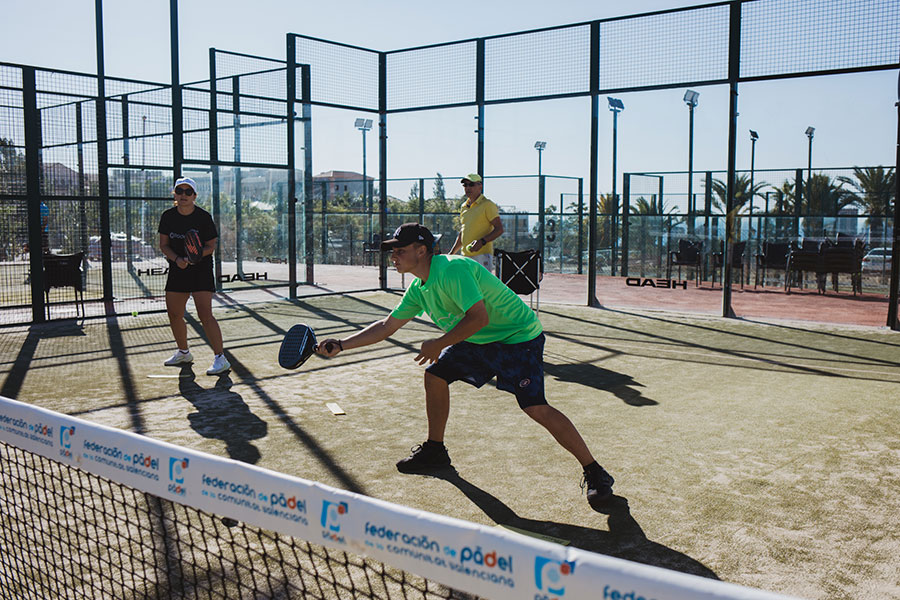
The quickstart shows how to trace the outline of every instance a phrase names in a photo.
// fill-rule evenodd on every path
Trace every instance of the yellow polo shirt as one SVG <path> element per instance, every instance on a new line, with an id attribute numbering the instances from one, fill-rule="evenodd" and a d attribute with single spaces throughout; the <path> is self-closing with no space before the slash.
<path id="1" fill-rule="evenodd" d="M 471 206 L 467 205 L 468 200 L 462 203 L 460 210 L 460 237 L 462 245 L 461 253 L 465 256 L 472 256 L 484 254 L 493 254 L 493 242 L 489 243 L 475 252 L 471 252 L 468 248 L 469 244 L 487 235 L 493 231 L 494 227 L 491 221 L 499 216 L 499 209 L 494 203 L 481 194 Z"/>

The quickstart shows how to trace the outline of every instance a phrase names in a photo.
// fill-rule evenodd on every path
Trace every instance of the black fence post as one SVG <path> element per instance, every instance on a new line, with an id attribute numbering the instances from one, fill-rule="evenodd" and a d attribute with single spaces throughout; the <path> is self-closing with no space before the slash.
<path id="1" fill-rule="evenodd" d="M 296 208 L 297 204 L 296 189 L 296 155 L 295 151 L 296 139 L 296 118 L 295 105 L 297 85 L 296 78 L 296 60 L 295 37 L 287 33 L 286 40 L 286 55 L 287 59 L 286 76 L 286 129 L 288 179 L 287 202 L 288 253 L 289 287 L 289 298 L 294 301 L 297 297 L 297 262 Z"/>
<path id="2" fill-rule="evenodd" d="M 578 178 L 578 236 L 577 257 L 578 265 L 577 274 L 583 274 L 583 224 L 584 217 L 583 210 L 584 206 L 583 189 L 583 178 Z"/>
<path id="3" fill-rule="evenodd" d="M 37 107 L 35 69 L 31 67 L 22 67 L 23 87 L 23 108 L 25 143 L 25 164 L 27 220 L 31 293 L 32 322 L 45 322 L 44 279 L 42 256 L 43 248 L 43 228 L 41 216 L 41 141 L 42 137 L 40 112 Z"/>
<path id="4" fill-rule="evenodd" d="M 898 303 L 900 303 L 900 75 L 898 75 L 898 91 L 896 104 L 898 120 L 896 151 L 896 158 L 894 174 L 895 187 L 894 192 L 893 235 L 891 258 L 891 274 L 887 326 L 894 330 L 900 330 L 900 320 L 898 320 Z"/>
<path id="5" fill-rule="evenodd" d="M 96 0 L 95 7 L 97 58 L 97 87 L 96 112 L 98 175 L 98 191 L 100 206 L 100 223 L 103 293 L 103 298 L 106 314 L 111 315 L 115 313 L 113 301 L 112 268 L 109 192 L 106 108 L 105 75 L 103 43 L 103 23 L 102 0 Z"/>
<path id="6" fill-rule="evenodd" d="M 221 228 L 221 221 L 220 174 L 218 148 L 218 100 L 217 79 L 216 52 L 215 48 L 209 48 L 210 95 L 209 124 L 209 157 L 211 168 L 211 193 L 212 215 L 215 223 Z M 214 269 L 216 290 L 222 292 L 222 245 L 217 243 L 214 255 Z"/>
<path id="7" fill-rule="evenodd" d="M 129 119 L 129 110 L 128 95 L 124 93 L 121 99 L 123 151 L 124 181 L 124 201 L 126 244 L 125 249 L 127 270 L 132 273 L 134 269 L 133 261 L 134 257 L 132 238 L 133 234 L 133 228 L 131 194 L 130 146 Z"/>
<path id="8" fill-rule="evenodd" d="M 314 198 L 312 164 L 312 135 L 311 128 L 312 124 L 311 93 L 311 74 L 310 65 L 306 64 L 301 66 L 301 80 L 302 116 L 304 137 L 303 147 L 304 151 L 304 182 L 303 186 L 304 196 L 303 200 L 304 212 L 304 229 L 306 272 L 306 282 L 311 285 L 315 282 L 314 275 L 314 247 L 313 206 Z"/>
<path id="9" fill-rule="evenodd" d="M 379 201 L 379 231 L 380 239 L 385 239 L 387 205 L 387 175 L 388 167 L 387 144 L 387 55 L 384 51 L 378 54 L 378 66 L 379 88 L 378 98 L 379 120 L 379 184 L 380 188 Z M 384 253 L 379 253 L 379 287 L 383 290 L 387 290 L 387 264 Z"/>
<path id="10" fill-rule="evenodd" d="M 590 27 L 590 77 L 591 119 L 589 161 L 590 166 L 589 181 L 589 197 L 588 283 L 587 306 L 594 306 L 599 304 L 596 294 L 596 288 L 597 266 L 596 262 L 597 230 L 598 175 L 599 147 L 598 143 L 599 131 L 599 63 L 600 25 L 599 21 L 592 21 Z"/>
<path id="11" fill-rule="evenodd" d="M 485 108 L 485 39 L 478 39 L 476 42 L 476 76 L 475 87 L 477 110 L 477 173 L 484 176 Z"/>
<path id="12" fill-rule="evenodd" d="M 622 214 L 622 240 L 621 247 L 622 251 L 621 268 L 620 273 L 622 277 L 628 277 L 629 273 L 630 243 L 630 228 L 629 223 L 630 201 L 630 174 L 623 174 L 623 191 Z"/>
<path id="13" fill-rule="evenodd" d="M 803 181 L 803 169 L 796 169 L 795 174 L 795 179 L 796 183 L 795 187 L 794 210 L 794 216 L 792 234 L 795 241 L 800 238 L 800 220 L 802 212 L 802 207 L 805 197 L 808 192 L 805 188 Z"/>
<path id="14" fill-rule="evenodd" d="M 740 43 L 741 21 L 741 1 L 733 1 L 730 6 L 729 63 L 728 73 L 730 94 L 728 152 L 725 233 L 722 248 L 722 286 L 723 290 L 722 303 L 722 317 L 734 317 L 731 288 L 732 280 L 731 259 L 729 249 L 735 240 L 736 211 L 734 204 L 736 172 L 737 121 L 738 113 L 738 80 L 740 76 Z"/>

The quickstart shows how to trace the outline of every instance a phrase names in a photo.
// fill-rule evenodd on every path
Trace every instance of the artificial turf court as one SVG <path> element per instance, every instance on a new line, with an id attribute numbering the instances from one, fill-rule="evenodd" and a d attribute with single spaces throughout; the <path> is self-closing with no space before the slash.
<path id="1" fill-rule="evenodd" d="M 789 323 L 760 323 L 669 313 L 627 311 L 542 303 L 540 315 L 548 336 L 545 357 L 548 399 L 574 420 L 600 462 L 616 477 L 616 499 L 608 516 L 591 511 L 579 490 L 580 468 L 540 427 L 519 411 L 513 397 L 488 386 L 480 390 L 454 383 L 447 443 L 458 474 L 439 478 L 399 474 L 393 465 L 424 435 L 422 369 L 412 359 L 420 343 L 435 333 L 428 321 L 411 321 L 393 340 L 326 360 L 315 356 L 296 372 L 282 371 L 275 362 L 282 334 L 295 322 L 308 322 L 320 337 L 346 335 L 385 315 L 400 297 L 393 293 L 371 293 L 230 306 L 216 310 L 234 370 L 226 377 L 204 375 L 212 356 L 193 317 L 188 319 L 196 365 L 185 371 L 162 367 L 173 346 L 165 314 L 53 323 L 5 329 L 0 344 L 2 395 L 171 442 L 409 506 L 489 525 L 505 525 L 562 540 L 580 548 L 737 583 L 810 598 L 900 597 L 900 443 L 896 435 L 900 414 L 900 336 L 887 330 Z M 335 416 L 325 404 L 336 401 L 347 414 Z"/>

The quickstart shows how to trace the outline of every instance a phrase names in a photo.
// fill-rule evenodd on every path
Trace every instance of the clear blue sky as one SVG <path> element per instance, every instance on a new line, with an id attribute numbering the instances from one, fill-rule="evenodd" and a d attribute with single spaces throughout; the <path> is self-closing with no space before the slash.
<path id="1" fill-rule="evenodd" d="M 181 81 L 206 80 L 210 47 L 283 59 L 287 31 L 382 50 L 388 50 L 697 4 L 673 0 L 634 0 L 627 2 L 523 0 L 516 2 L 462 1 L 452 2 L 335 0 L 327 2 L 180 0 Z M 814 168 L 892 164 L 895 158 L 897 71 L 740 85 L 738 169 L 750 168 L 749 128 L 757 130 L 756 169 L 806 167 L 808 142 L 804 132 L 808 125 L 816 127 L 813 155 Z M 590 114 L 588 99 L 487 107 L 486 171 L 490 174 L 536 173 L 535 139 L 549 142 L 543 157 L 543 173 L 584 177 L 587 188 Z M 1 61 L 89 72 L 96 70 L 93 0 L 5 0 L 0 35 Z M 389 121 L 389 177 L 454 176 L 471 171 L 475 164 L 475 108 L 469 108 L 390 116 Z M 620 95 L 627 109 L 618 118 L 618 172 L 687 170 L 688 113 L 682 101 L 683 89 Z M 107 74 L 163 82 L 170 81 L 168 6 L 167 0 L 105 0 L 104 13 Z M 360 134 L 352 126 L 356 113 L 316 108 L 314 112 L 314 171 L 362 169 Z M 696 115 L 694 170 L 724 170 L 727 158 L 728 89 L 719 86 L 702 88 Z M 610 191 L 612 118 L 603 101 L 601 116 L 600 192 Z M 367 172 L 377 174 L 377 134 L 369 133 Z M 397 184 L 388 191 L 405 198 L 409 184 Z M 494 194 L 513 196 L 522 192 L 496 185 Z M 516 197 L 501 197 L 497 203 L 529 205 Z M 550 196 L 570 189 L 553 189 Z"/>

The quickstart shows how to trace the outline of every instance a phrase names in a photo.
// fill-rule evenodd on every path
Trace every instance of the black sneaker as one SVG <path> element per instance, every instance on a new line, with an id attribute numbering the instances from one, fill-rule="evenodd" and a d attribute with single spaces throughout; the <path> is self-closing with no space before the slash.
<path id="1" fill-rule="evenodd" d="M 407 473 L 419 473 L 442 469 L 449 467 L 451 463 L 446 447 L 427 441 L 423 444 L 414 446 L 411 450 L 412 452 L 410 456 L 401 460 L 396 463 L 397 468 L 400 472 Z"/>
<path id="2" fill-rule="evenodd" d="M 596 467 L 584 469 L 583 478 L 581 485 L 582 490 L 586 489 L 586 497 L 592 509 L 599 511 L 603 508 L 606 502 L 612 498 L 612 486 L 615 480 L 603 468 L 598 465 Z"/>

